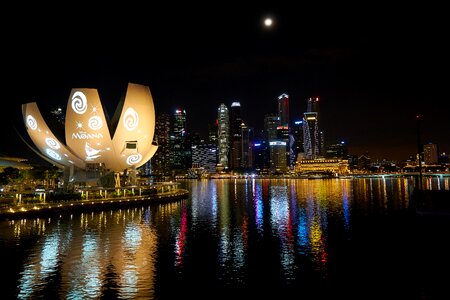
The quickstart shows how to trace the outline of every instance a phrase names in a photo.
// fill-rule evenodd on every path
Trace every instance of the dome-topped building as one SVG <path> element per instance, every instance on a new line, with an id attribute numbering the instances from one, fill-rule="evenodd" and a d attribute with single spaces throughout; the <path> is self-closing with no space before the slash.
<path id="1" fill-rule="evenodd" d="M 44 158 L 59 167 L 69 171 L 69 181 L 89 181 L 88 172 L 93 170 L 97 171 L 97 179 L 107 173 L 112 172 L 117 174 L 128 169 L 134 170 L 144 164 L 155 154 L 157 147 L 153 142 L 155 123 L 155 113 L 153 101 L 149 87 L 142 85 L 129 83 L 124 99 L 121 101 L 111 122 L 106 118 L 97 89 L 88 88 L 76 88 L 71 91 L 68 102 L 65 119 L 65 143 L 58 140 L 44 120 L 35 101 L 22 105 L 22 111 L 25 124 L 29 136 Z"/>

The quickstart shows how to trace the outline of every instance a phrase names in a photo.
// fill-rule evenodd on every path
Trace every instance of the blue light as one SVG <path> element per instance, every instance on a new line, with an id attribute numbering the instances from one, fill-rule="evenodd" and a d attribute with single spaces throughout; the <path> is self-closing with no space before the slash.
<path id="1" fill-rule="evenodd" d="M 298 125 L 303 123 L 303 121 L 295 121 L 295 124 Z"/>
<path id="2" fill-rule="evenodd" d="M 257 147 L 261 146 L 261 144 L 259 143 L 255 143 L 254 146 Z"/>
<path id="3" fill-rule="evenodd" d="M 345 142 L 343 141 L 341 141 L 341 144 L 345 144 Z"/>

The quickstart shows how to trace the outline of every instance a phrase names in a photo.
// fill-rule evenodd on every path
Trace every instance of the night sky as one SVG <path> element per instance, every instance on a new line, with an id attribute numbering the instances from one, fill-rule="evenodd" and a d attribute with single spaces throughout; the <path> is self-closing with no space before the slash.
<path id="1" fill-rule="evenodd" d="M 187 109 L 188 130 L 206 135 L 208 124 L 214 122 L 219 104 L 240 101 L 244 121 L 256 130 L 262 129 L 264 114 L 277 112 L 277 97 L 284 92 L 290 96 L 291 120 L 300 119 L 306 108 L 307 97 L 320 96 L 320 120 L 327 144 L 346 141 L 352 154 L 362 154 L 367 151 L 372 158 L 403 160 L 416 152 L 417 142 L 415 115 L 422 114 L 421 141 L 438 143 L 441 152 L 450 152 L 450 127 L 448 103 L 448 73 L 449 67 L 448 26 L 443 8 L 412 7 L 395 9 L 391 7 L 331 7 L 308 7 L 297 4 L 293 7 L 251 7 L 219 2 L 212 6 L 186 7 L 157 7 L 150 3 L 140 6 L 105 7 L 101 10 L 90 7 L 55 8 L 38 12 L 30 8 L 28 14 L 18 10 L 10 11 L 13 22 L 3 23 L 2 50 L 3 95 L 2 103 L 7 109 L 0 123 L 6 143 L 0 145 L 0 154 L 25 156 L 29 154 L 14 129 L 24 132 L 20 104 L 35 101 L 42 111 L 58 105 L 66 106 L 72 88 L 97 88 L 106 110 L 111 118 L 128 82 L 148 85 L 153 95 L 156 113 L 171 113 L 177 108 Z M 269 28 L 263 26 L 263 19 L 270 15 L 275 23 Z"/>

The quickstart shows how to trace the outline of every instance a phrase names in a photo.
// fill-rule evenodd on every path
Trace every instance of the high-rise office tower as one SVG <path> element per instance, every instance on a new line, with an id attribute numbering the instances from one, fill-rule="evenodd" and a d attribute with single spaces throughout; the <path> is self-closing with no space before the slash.
<path id="1" fill-rule="evenodd" d="M 292 149 L 293 153 L 293 157 L 291 157 L 291 165 L 295 165 L 298 159 L 302 159 L 303 155 L 299 155 L 304 153 L 304 147 L 303 124 L 303 120 L 299 120 L 294 122 L 291 132 L 292 132 L 293 142 Z"/>
<path id="2" fill-rule="evenodd" d="M 291 146 L 292 146 L 290 141 L 291 139 L 290 134 L 291 136 L 290 130 L 291 130 L 289 122 L 290 122 L 289 113 L 289 96 L 283 92 L 278 98 L 278 114 L 280 127 L 278 129 L 279 132 L 281 126 L 283 133 L 282 141 L 286 142 L 286 165 L 291 166 L 291 157 L 293 154 Z M 280 132 L 277 134 L 280 135 Z"/>
<path id="3" fill-rule="evenodd" d="M 213 144 L 207 143 L 202 143 L 197 144 L 192 144 L 191 148 L 192 152 L 192 164 L 197 166 L 202 167 L 209 173 L 216 173 L 217 157 L 216 153 L 217 151 L 217 146 Z"/>
<path id="4" fill-rule="evenodd" d="M 281 127 L 282 126 L 289 126 L 289 96 L 286 94 L 281 94 L 278 98 L 278 115 Z"/>
<path id="5" fill-rule="evenodd" d="M 216 119 L 216 121 L 214 123 L 208 124 L 208 143 L 213 144 L 217 146 L 218 140 L 218 119 Z"/>
<path id="6" fill-rule="evenodd" d="M 253 129 L 242 123 L 241 126 L 241 136 L 242 154 L 241 167 L 245 169 L 248 169 L 253 167 L 253 151 L 251 141 L 253 137 Z"/>
<path id="7" fill-rule="evenodd" d="M 153 156 L 151 160 L 152 174 L 157 175 L 170 175 L 170 148 L 169 144 L 170 140 L 170 130 L 171 126 L 169 113 L 162 113 L 156 116 L 154 140 L 158 143 L 158 149 L 154 156 Z"/>
<path id="8" fill-rule="evenodd" d="M 304 138 L 305 158 L 307 159 L 317 159 L 319 156 L 319 136 L 318 123 L 317 112 L 304 112 L 303 127 Z"/>
<path id="9" fill-rule="evenodd" d="M 218 109 L 218 163 L 225 169 L 229 168 L 229 158 L 230 136 L 230 132 L 229 113 L 228 109 L 225 104 L 221 103 Z"/>
<path id="10" fill-rule="evenodd" d="M 239 102 L 232 102 L 230 110 L 230 133 L 231 137 L 230 168 L 233 169 L 237 169 L 241 167 L 242 153 L 242 145 L 241 128 L 241 124 L 243 123 L 242 119 L 241 110 L 241 106 Z"/>
<path id="11" fill-rule="evenodd" d="M 318 153 L 315 155 L 311 154 L 314 158 L 308 158 L 308 152 L 305 147 L 305 154 L 307 159 L 314 159 L 325 154 L 325 144 L 324 133 L 320 126 L 320 122 L 319 103 L 319 97 L 311 97 L 307 99 L 307 113 L 315 113 L 314 121 L 315 125 L 314 126 L 314 130 L 317 130 L 316 140 L 314 140 L 314 144 L 312 145 L 313 153 Z M 306 136 L 304 136 L 304 142 L 306 148 Z M 304 126 L 309 125 L 305 123 L 305 117 L 304 120 Z M 311 130 L 311 126 L 309 126 L 309 130 Z M 312 138 L 311 134 L 308 138 Z"/>
<path id="12" fill-rule="evenodd" d="M 267 143 L 269 141 L 277 139 L 277 129 L 279 125 L 280 127 L 279 117 L 275 115 L 266 115 L 264 119 L 264 131 Z"/>
<path id="13" fill-rule="evenodd" d="M 317 97 L 311 97 L 307 99 L 307 112 L 317 112 L 315 113 L 319 114 L 319 98 Z"/>
<path id="14" fill-rule="evenodd" d="M 424 152 L 424 161 L 426 165 L 430 165 L 437 164 L 438 162 L 438 145 L 433 143 L 428 143 L 423 146 Z"/>
<path id="15" fill-rule="evenodd" d="M 171 133 L 170 138 L 172 162 L 172 168 L 177 169 L 186 169 L 191 167 L 187 165 L 186 148 L 187 147 L 186 142 L 187 135 L 186 132 L 186 111 L 183 109 L 176 109 L 173 115 L 172 129 Z"/>
<path id="16" fill-rule="evenodd" d="M 332 144 L 327 147 L 325 155 L 326 158 L 331 158 L 348 159 L 348 148 L 345 142 L 343 141 L 339 142 L 341 143 Z"/>

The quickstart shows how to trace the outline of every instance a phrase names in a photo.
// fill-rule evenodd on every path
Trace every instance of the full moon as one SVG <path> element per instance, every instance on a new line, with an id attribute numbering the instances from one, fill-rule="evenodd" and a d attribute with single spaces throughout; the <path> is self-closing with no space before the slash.
<path id="1" fill-rule="evenodd" d="M 273 24 L 273 20 L 270 18 L 266 18 L 264 21 L 264 25 L 267 27 L 269 27 Z"/>

